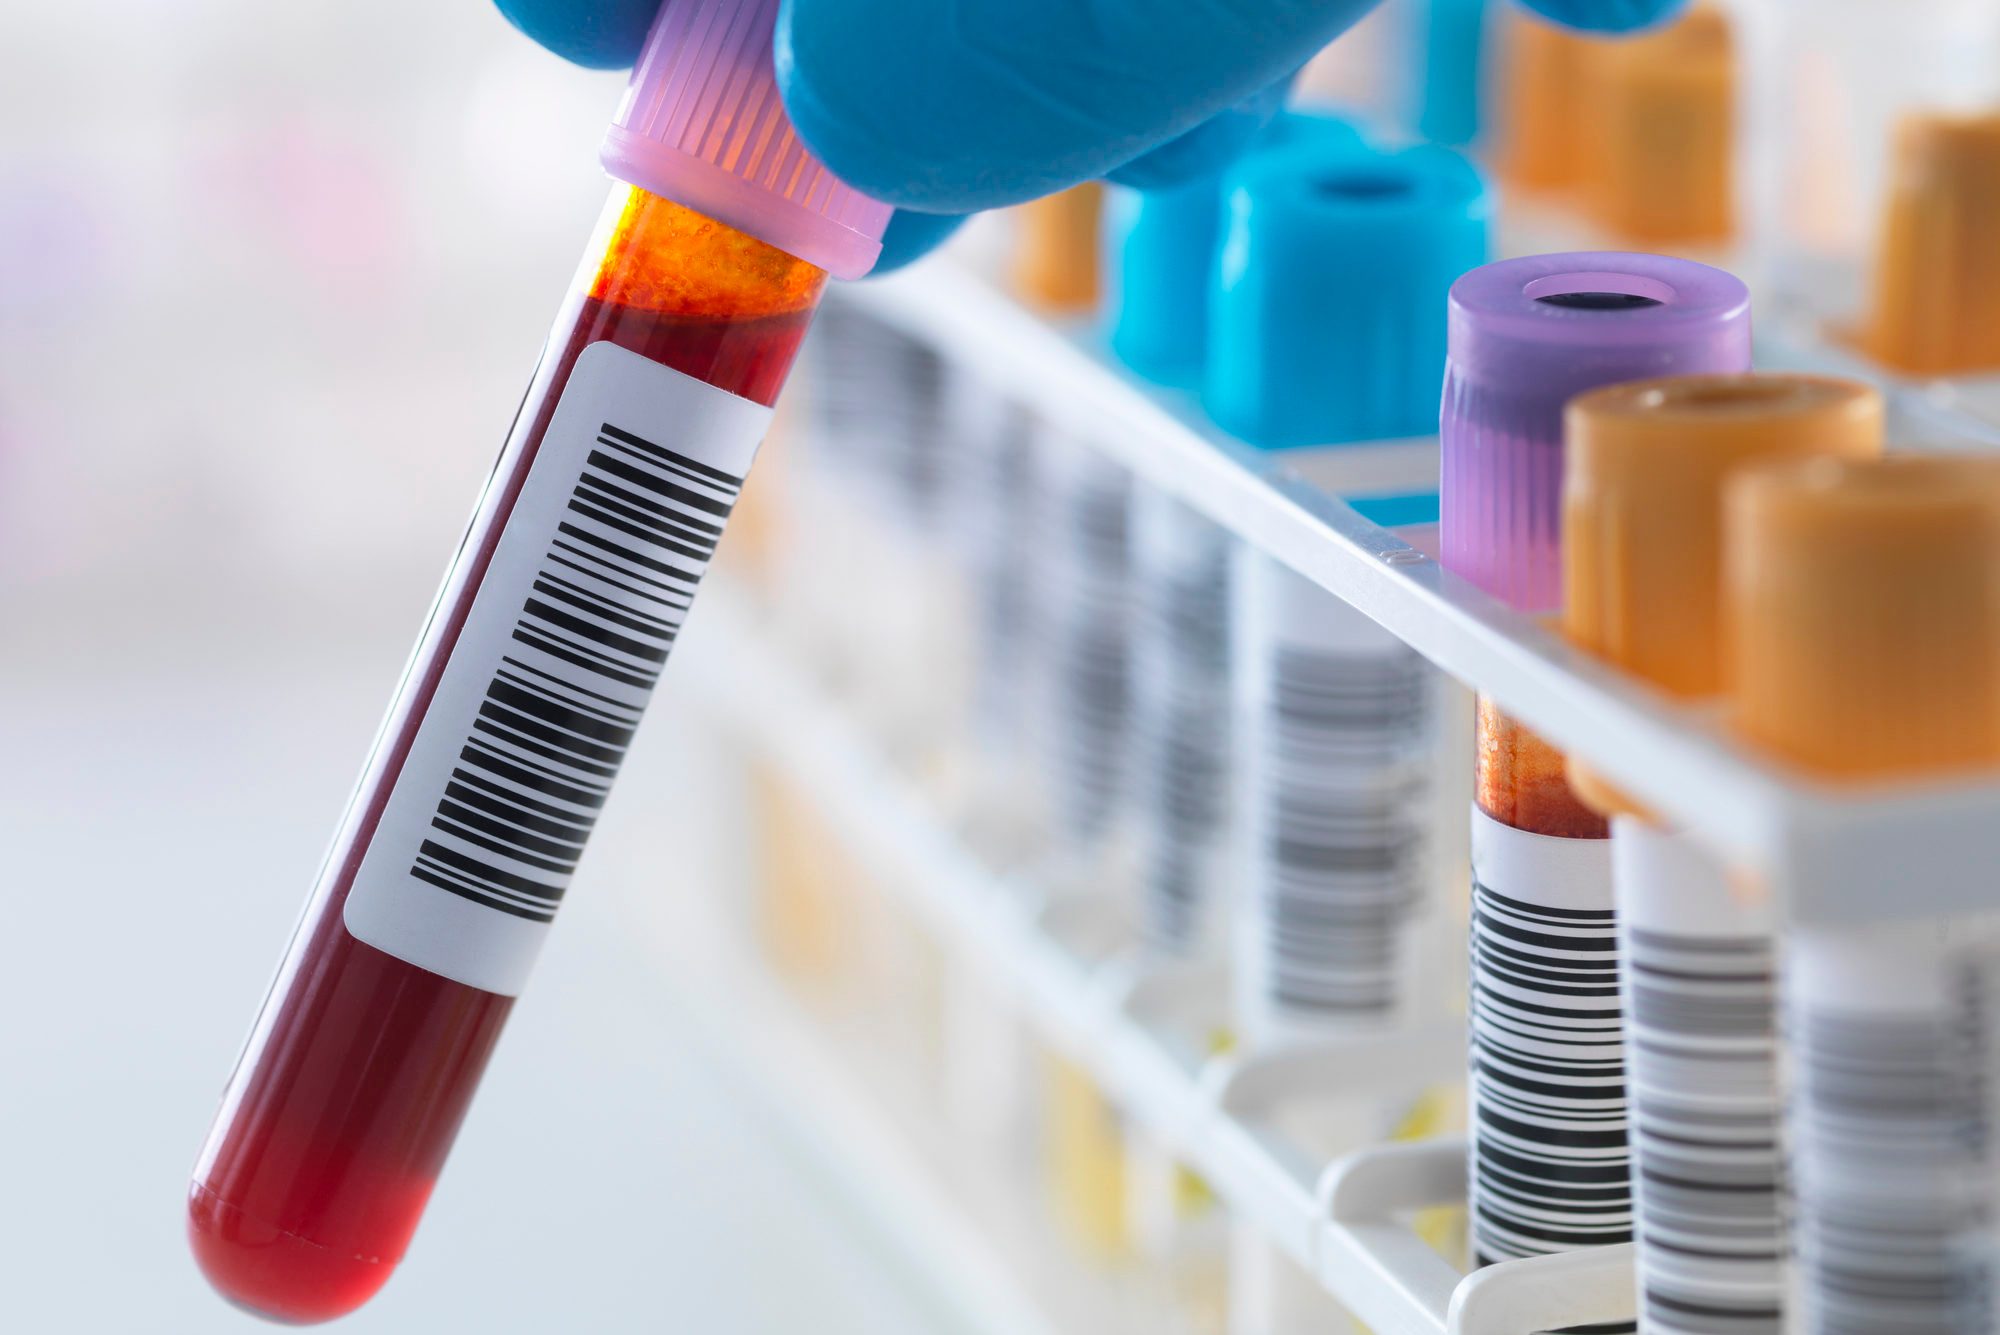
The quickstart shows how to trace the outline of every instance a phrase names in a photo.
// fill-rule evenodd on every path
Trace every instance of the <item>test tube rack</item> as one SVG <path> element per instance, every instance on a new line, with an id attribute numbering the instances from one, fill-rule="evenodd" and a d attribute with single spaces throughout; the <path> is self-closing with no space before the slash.
<path id="1" fill-rule="evenodd" d="M 1463 1067 L 1463 1035 L 1447 1026 L 1238 1058 L 1194 1053 L 1163 1022 L 1186 971 L 1141 965 L 1133 955 L 1092 953 L 1069 933 L 1063 901 L 1037 897 L 990 870 L 743 607 L 705 606 L 699 633 L 709 639 L 702 701 L 749 747 L 813 796 L 865 865 L 907 897 L 909 910 L 961 956 L 982 962 L 1048 1045 L 1083 1067 L 1124 1111 L 1379 1335 L 1501 1335 L 1632 1318 L 1635 1299 L 1629 1246 L 1502 1262 L 1464 1275 L 1421 1239 L 1407 1221 L 1417 1209 L 1464 1200 L 1464 1144 L 1457 1139 L 1376 1146 L 1321 1167 L 1274 1130 L 1264 1114 L 1282 1102 L 1337 1094 L 1422 1069 L 1443 1078 Z M 1841 790 L 1784 771 L 1731 742 L 1711 714 L 1674 704 L 1575 651 L 1547 628 L 1502 606 L 1340 501 L 1341 486 L 1369 487 L 1370 452 L 1357 449 L 1348 479 L 1320 453 L 1310 483 L 1277 455 L 1251 452 L 1208 426 L 1190 401 L 1135 384 L 1080 334 L 1053 328 L 967 270 L 939 262 L 837 295 L 944 356 L 1012 387 L 1042 423 L 1117 460 L 1142 483 L 1170 494 L 1362 611 L 1436 664 L 1691 833 L 1772 896 L 1786 927 L 1956 915 L 1994 905 L 1993 868 L 2000 865 L 2000 779 Z M 1923 386 L 1884 383 L 1894 408 L 1931 445 L 1988 448 L 1993 435 Z M 1823 350 L 1762 348 L 1765 366 L 1831 369 Z"/>

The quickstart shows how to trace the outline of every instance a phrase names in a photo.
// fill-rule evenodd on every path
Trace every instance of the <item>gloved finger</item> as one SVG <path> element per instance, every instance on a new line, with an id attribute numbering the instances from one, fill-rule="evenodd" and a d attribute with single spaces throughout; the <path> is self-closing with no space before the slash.
<path id="1" fill-rule="evenodd" d="M 502 14 L 527 36 L 563 58 L 589 68 L 611 69 L 632 66 L 661 0 L 495 0 Z"/>
<path id="2" fill-rule="evenodd" d="M 1588 31 L 1625 32 L 1661 22 L 1682 8 L 1686 0 L 1522 0 L 1526 7 L 1550 19 L 1570 27 Z"/>
<path id="3" fill-rule="evenodd" d="M 929 211 L 961 213 L 1023 201 L 1119 168 L 1282 79 L 1369 9 L 1373 0 L 783 0 L 774 49 L 781 89 L 798 131 L 839 176 L 878 199 Z"/>
<path id="4" fill-rule="evenodd" d="M 1291 82 L 1287 77 L 1177 137 L 1107 173 L 1107 180 L 1139 190 L 1154 190 L 1177 185 L 1219 170 L 1239 155 L 1269 122 L 1282 104 Z"/>
<path id="5" fill-rule="evenodd" d="M 895 270 L 928 253 L 952 234 L 967 220 L 965 215 L 919 213 L 900 209 L 893 214 L 882 240 L 882 251 L 871 273 L 880 274 Z"/>

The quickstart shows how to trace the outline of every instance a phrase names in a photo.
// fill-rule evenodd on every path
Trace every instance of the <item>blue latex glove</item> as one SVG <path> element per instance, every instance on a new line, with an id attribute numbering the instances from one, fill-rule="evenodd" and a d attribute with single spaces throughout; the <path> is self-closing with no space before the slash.
<path id="1" fill-rule="evenodd" d="M 1236 153 L 1279 102 L 1292 73 L 1371 8 L 1376 0 L 784 0 L 775 32 L 776 69 L 788 109 L 802 137 L 843 180 L 900 208 L 885 240 L 881 269 L 893 268 L 936 244 L 969 212 L 1021 202 L 1097 176 L 1148 189 L 1216 168 Z M 585 66 L 610 69 L 632 63 L 660 0 L 495 0 L 514 25 L 556 53 Z M 1619 32 L 1653 23 L 1680 8 L 1684 0 L 1523 0 L 1531 9 L 1577 28 Z"/>

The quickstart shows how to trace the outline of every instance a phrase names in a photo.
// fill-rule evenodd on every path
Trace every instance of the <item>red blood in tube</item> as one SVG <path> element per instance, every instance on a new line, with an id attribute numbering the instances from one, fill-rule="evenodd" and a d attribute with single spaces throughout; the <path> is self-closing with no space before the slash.
<path id="1" fill-rule="evenodd" d="M 823 275 L 803 263 L 733 232 L 724 238 L 740 261 L 746 244 L 757 249 L 771 283 L 732 273 L 732 288 L 690 317 L 685 290 L 672 295 L 682 314 L 645 307 L 661 295 L 641 249 L 654 248 L 675 283 L 700 282 L 702 264 L 719 260 L 685 235 L 690 217 L 714 233 L 716 225 L 637 190 L 590 294 L 573 297 L 516 420 L 525 447 L 504 456 L 500 506 L 483 529 L 469 533 L 459 559 L 470 562 L 470 577 L 433 614 L 443 634 L 403 687 L 405 702 L 380 741 L 387 768 L 356 797 L 360 819 L 335 851 L 232 1080 L 190 1186 L 188 1225 L 193 1252 L 208 1279 L 230 1301 L 269 1319 L 301 1324 L 331 1319 L 360 1307 L 385 1283 L 405 1251 L 514 1000 L 441 977 L 362 943 L 344 928 L 343 904 L 577 357 L 587 345 L 604 339 L 762 405 L 774 402 L 805 333 Z M 760 314 L 736 318 L 715 309 L 760 309 Z"/>

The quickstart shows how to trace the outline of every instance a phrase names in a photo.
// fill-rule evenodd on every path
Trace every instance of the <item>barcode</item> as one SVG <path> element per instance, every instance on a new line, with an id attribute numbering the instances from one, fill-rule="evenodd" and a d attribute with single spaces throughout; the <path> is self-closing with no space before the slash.
<path id="1" fill-rule="evenodd" d="M 1625 932 L 1627 1031 L 1635 1202 L 1639 1221 L 1641 1308 L 1647 1330 L 1667 1335 L 1772 1335 L 1782 1328 L 1780 1169 L 1775 1065 L 1773 944 L 1768 936 L 1698 936 L 1628 927 Z"/>
<path id="2" fill-rule="evenodd" d="M 1042 552 L 1037 537 L 1038 508 L 1042 498 L 1033 421 L 1024 407 L 1001 389 L 958 368 L 952 382 L 951 434 L 966 452 L 954 496 L 956 531 L 972 578 L 977 651 L 973 659 L 976 723 L 983 749 L 1018 754 L 1019 733 L 1028 713 L 1030 697 L 1028 664 L 1035 639 Z"/>
<path id="3" fill-rule="evenodd" d="M 1400 643 L 1369 653 L 1340 653 L 1280 644 L 1271 648 L 1259 755 L 1253 758 L 1253 931 L 1266 995 L 1281 1007 L 1346 1019 L 1385 1018 L 1398 1002 L 1398 964 L 1404 925 L 1419 895 L 1424 849 L 1424 753 L 1429 727 L 1428 666 Z"/>
<path id="4" fill-rule="evenodd" d="M 1966 986 L 1954 1006 L 1930 1012 L 1887 1005 L 1871 1015 L 1864 1000 L 1854 1007 L 1802 1004 L 1790 1013 L 1798 1083 L 1792 1114 L 1798 1202 L 1795 1219 L 1803 1329 L 1817 1335 L 1935 1335 L 1992 1330 L 1991 1165 L 1986 1162 L 1982 1028 L 1985 1008 L 1975 986 Z"/>
<path id="5" fill-rule="evenodd" d="M 812 355 L 810 403 L 814 431 L 845 486 L 858 485 L 906 521 L 932 522 L 946 464 L 946 434 L 941 428 L 944 366 L 937 350 L 843 301 L 833 300 L 818 314 L 809 348 Z"/>
<path id="6" fill-rule="evenodd" d="M 602 340 L 579 353 L 537 448 L 526 459 L 510 444 L 447 585 L 444 605 L 470 597 L 447 650 L 444 618 L 435 618 L 416 661 L 443 665 L 391 782 L 379 751 L 368 781 L 392 783 L 340 911 L 356 939 L 429 971 L 485 991 L 514 996 L 525 984 L 741 487 L 771 411 Z M 476 588 L 465 587 L 481 534 L 494 535 Z"/>
<path id="7" fill-rule="evenodd" d="M 743 480 L 604 422 L 510 635 L 519 652 L 501 659 L 477 716 L 409 874 L 453 894 L 530 921 L 551 921 L 678 632 Z"/>
<path id="8" fill-rule="evenodd" d="M 1228 677 L 1230 653 L 1229 597 L 1231 543 L 1227 532 L 1170 498 L 1150 496 L 1141 609 L 1140 802 L 1145 821 L 1146 854 L 1142 872 L 1142 929 L 1149 945 L 1163 954 L 1185 956 L 1201 952 L 1211 934 L 1214 895 L 1225 838 L 1230 760 Z"/>
<path id="9" fill-rule="evenodd" d="M 1477 828 L 1471 909 L 1469 1014 L 1471 1155 L 1468 1198 L 1474 1258 L 1480 1263 L 1631 1240 L 1632 1214 L 1615 919 L 1610 909 L 1556 907 L 1498 893 L 1482 879 Z M 1556 840 L 1509 831 L 1499 837 L 1561 845 L 1601 844 L 1606 841 Z"/>
<path id="10" fill-rule="evenodd" d="M 1107 834 L 1124 796 L 1132 707 L 1132 591 L 1130 549 L 1131 478 L 1121 467 L 1087 452 L 1075 442 L 1062 441 L 1056 447 L 1076 452 L 1058 463 L 1062 471 L 1048 510 L 1058 529 L 1051 536 L 1050 606 L 1044 629 L 1049 636 L 1052 700 L 1045 735 L 1057 829 L 1076 847 L 1092 846 Z"/>

